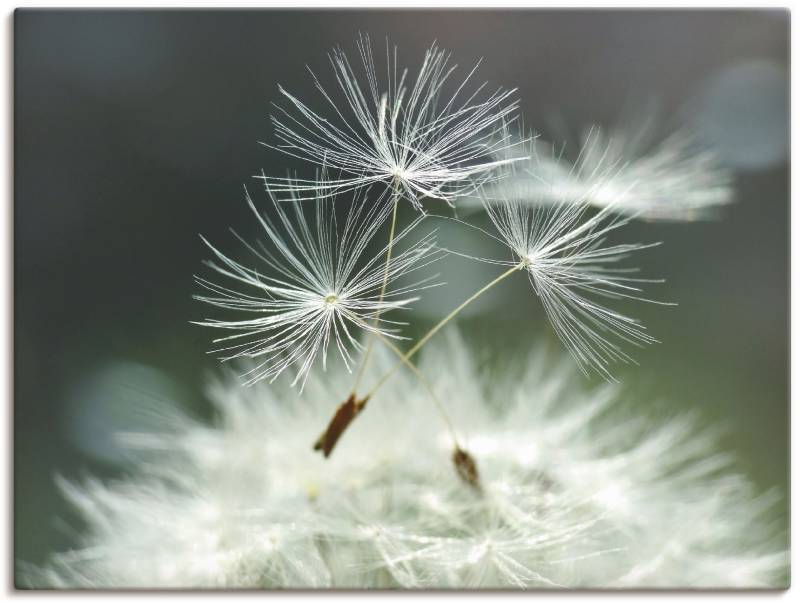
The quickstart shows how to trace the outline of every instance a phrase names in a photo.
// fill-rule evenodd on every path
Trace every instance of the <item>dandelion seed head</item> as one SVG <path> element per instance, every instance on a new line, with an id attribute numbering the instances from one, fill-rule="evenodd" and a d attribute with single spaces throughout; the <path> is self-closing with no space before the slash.
<path id="1" fill-rule="evenodd" d="M 448 408 L 463 440 L 480 467 L 483 489 L 480 494 L 457 478 L 441 436 L 445 430 L 424 390 L 408 376 L 399 376 L 382 390 L 327 461 L 312 452 L 310 443 L 331 411 L 331 393 L 349 385 L 351 377 L 340 363 L 310 377 L 303 394 L 264 382 L 242 389 L 232 373 L 216 379 L 209 390 L 219 416 L 212 425 L 185 416 L 183 428 L 161 437 L 159 448 L 137 449 L 129 439 L 137 463 L 117 482 L 59 482 L 87 525 L 80 542 L 29 575 L 31 583 L 53 587 L 360 588 L 761 587 L 785 584 L 788 559 L 785 540 L 776 526 L 776 492 L 759 493 L 737 470 L 733 457 L 718 452 L 713 430 L 699 428 L 697 415 L 679 415 L 657 424 L 645 416 L 631 418 L 623 387 L 611 383 L 588 389 L 575 378 L 573 365 L 547 356 L 542 348 L 505 364 L 504 374 L 488 373 L 456 332 L 451 332 L 424 353 L 420 366 L 443 397 L 460 402 Z M 394 360 L 378 352 L 371 369 L 376 376 Z"/>

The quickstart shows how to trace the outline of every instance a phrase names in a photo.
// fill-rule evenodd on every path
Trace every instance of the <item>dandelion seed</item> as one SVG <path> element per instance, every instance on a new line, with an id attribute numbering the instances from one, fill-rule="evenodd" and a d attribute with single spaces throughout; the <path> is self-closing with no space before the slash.
<path id="1" fill-rule="evenodd" d="M 516 145 L 503 136 L 498 136 L 514 118 L 518 102 L 509 100 L 515 91 L 498 90 L 482 97 L 486 83 L 472 87 L 471 81 L 478 66 L 472 69 L 445 102 L 445 85 L 457 67 L 449 64 L 450 55 L 433 45 L 427 52 L 414 82 L 410 83 L 407 69 L 398 68 L 397 48 L 390 54 L 387 41 L 386 79 L 382 81 L 376 70 L 369 38 L 363 35 L 356 44 L 363 64 L 366 86 L 361 82 L 345 53 L 338 48 L 329 56 L 342 97 L 342 104 L 314 78 L 317 88 L 331 111 L 330 119 L 319 114 L 283 88 L 279 91 L 290 102 L 290 109 L 280 108 L 280 115 L 271 117 L 279 144 L 271 147 L 287 154 L 341 173 L 341 178 L 331 180 L 322 187 L 323 192 L 345 191 L 376 183 L 400 190 L 415 207 L 421 210 L 421 197 L 428 197 L 449 202 L 473 192 L 477 186 L 497 178 L 496 168 L 517 161 L 516 157 L 492 158 L 497 153 L 509 154 Z M 319 182 L 262 177 L 276 192 L 292 190 L 302 197 L 320 190 Z"/>
<path id="2" fill-rule="evenodd" d="M 586 375 L 590 368 L 607 379 L 614 381 L 608 367 L 613 362 L 636 362 L 620 347 L 620 341 L 640 346 L 656 341 L 639 321 L 605 307 L 596 298 L 629 299 L 669 305 L 644 298 L 638 285 L 661 281 L 629 277 L 636 269 L 613 267 L 633 252 L 658 244 L 621 244 L 604 246 L 607 235 L 629 222 L 633 217 L 613 213 L 613 205 L 587 217 L 589 204 L 583 199 L 557 204 L 534 204 L 514 199 L 483 198 L 485 208 L 500 236 L 496 236 L 479 227 L 473 227 L 511 249 L 515 258 L 510 261 L 482 258 L 451 250 L 454 254 L 497 265 L 506 266 L 507 270 L 476 291 L 418 339 L 396 364 L 379 378 L 366 394 L 369 399 L 414 355 L 437 333 L 470 304 L 501 282 L 521 270 L 525 271 L 557 334 Z"/>
<path id="3" fill-rule="evenodd" d="M 538 137 L 528 150 L 530 159 L 517 165 L 512 177 L 499 180 L 487 197 L 510 196 L 536 204 L 558 203 L 571 199 L 584 199 L 589 204 L 599 208 L 611 206 L 614 212 L 649 220 L 689 221 L 713 217 L 718 209 L 733 200 L 732 175 L 721 163 L 712 150 L 701 147 L 688 129 L 682 128 L 661 140 L 655 137 L 655 116 L 646 112 L 639 117 L 607 131 L 599 127 L 591 127 L 583 134 L 577 157 L 573 161 L 564 155 L 564 146 L 547 142 Z"/>
<path id="4" fill-rule="evenodd" d="M 456 475 L 447 458 L 451 443 L 425 393 L 411 375 L 402 375 L 386 388 L 386 403 L 377 405 L 354 425 L 358 438 L 342 441 L 333 460 L 323 460 L 306 445 L 330 410 L 330 391 L 348 385 L 350 377 L 337 361 L 326 374 L 312 374 L 298 404 L 298 393 L 262 382 L 243 389 L 232 374 L 216 379 L 210 392 L 218 411 L 214 426 L 184 417 L 179 430 L 126 439 L 131 457 L 141 459 L 117 482 L 60 483 L 87 526 L 72 550 L 54 556 L 46 567 L 29 571 L 25 579 L 36 586 L 66 588 L 533 588 L 784 587 L 788 576 L 787 542 L 779 521 L 783 503 L 776 492 L 759 493 L 736 469 L 735 459 L 718 451 L 713 430 L 700 430 L 691 414 L 658 423 L 645 416 L 631 417 L 623 388 L 611 383 L 588 389 L 575 378 L 573 365 L 547 356 L 542 349 L 503 363 L 504 371 L 490 378 L 463 340 L 451 332 L 425 351 L 421 366 L 435 386 L 460 401 L 456 411 L 480 464 L 482 493 L 477 493 Z M 373 371 L 385 369 L 393 359 L 382 347 L 371 366 Z M 541 448 L 539 455 L 520 458 L 520 448 L 533 442 Z M 156 438 L 158 445 L 142 450 L 135 447 Z"/>
<path id="5" fill-rule="evenodd" d="M 598 299 L 622 300 L 629 299 L 658 303 L 643 297 L 639 285 L 659 281 L 631 277 L 635 269 L 617 267 L 618 263 L 632 253 L 658 245 L 633 243 L 609 245 L 605 242 L 607 235 L 630 222 L 631 216 L 614 214 L 615 205 L 609 205 L 592 215 L 587 201 L 583 198 L 552 204 L 532 204 L 523 200 L 503 198 L 484 201 L 485 208 L 500 236 L 489 235 L 508 246 L 515 256 L 512 261 L 480 260 L 525 270 L 536 294 L 541 301 L 555 331 L 585 373 L 592 369 L 608 380 L 613 380 L 608 366 L 613 362 L 635 362 L 619 345 L 623 341 L 637 346 L 657 342 L 639 321 L 606 307 Z"/>
<path id="6" fill-rule="evenodd" d="M 385 248 L 375 255 L 368 255 L 368 244 L 385 221 L 391 208 L 384 205 L 363 203 L 364 190 L 356 192 L 342 226 L 338 224 L 333 207 L 334 199 L 321 193 L 314 205 L 314 219 L 310 224 L 303 204 L 290 196 L 289 210 L 268 190 L 275 218 L 258 211 L 248 194 L 247 201 L 267 237 L 254 246 L 237 236 L 249 252 L 256 267 L 231 259 L 204 239 L 216 258 L 207 264 L 232 284 L 220 284 L 201 277 L 195 280 L 213 295 L 197 295 L 197 299 L 217 307 L 256 316 L 237 320 L 206 319 L 195 324 L 237 332 L 214 341 L 224 362 L 235 358 L 257 358 L 261 361 L 244 376 L 248 385 L 262 379 L 274 379 L 290 366 L 299 365 L 293 384 L 303 385 L 317 356 L 321 355 L 324 369 L 329 344 L 332 339 L 348 367 L 352 362 L 352 350 L 361 348 L 355 333 L 363 330 L 398 339 L 398 323 L 384 317 L 386 311 L 406 307 L 417 298 L 407 296 L 430 285 L 426 280 L 381 292 L 385 280 L 390 285 L 402 275 L 426 266 L 437 259 L 440 254 L 433 246 L 433 234 L 425 236 L 384 265 Z M 396 236 L 395 242 L 404 239 L 417 225 L 419 218 Z"/>

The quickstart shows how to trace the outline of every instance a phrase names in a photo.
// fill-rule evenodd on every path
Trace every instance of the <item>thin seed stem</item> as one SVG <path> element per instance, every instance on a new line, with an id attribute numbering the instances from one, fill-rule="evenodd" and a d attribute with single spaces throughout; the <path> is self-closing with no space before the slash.
<path id="1" fill-rule="evenodd" d="M 365 396 L 371 398 L 384 383 L 405 363 L 431 338 L 443 327 L 455 317 L 468 305 L 477 299 L 487 291 L 516 271 L 522 269 L 525 264 L 520 262 L 509 269 L 474 293 L 452 311 L 444 318 L 427 332 L 420 340 L 406 352 L 402 355 L 401 360 L 386 372 L 369 391 Z"/>
<path id="2" fill-rule="evenodd" d="M 393 206 L 392 215 L 386 257 L 384 276 L 379 297 L 379 305 L 383 302 L 388 281 L 391 260 L 392 256 L 397 217 L 397 212 L 400 196 L 400 187 L 399 182 L 395 181 L 392 200 Z M 372 350 L 374 341 L 374 337 L 370 337 L 360 365 L 358 369 L 352 391 L 355 394 L 364 375 Z M 374 326 L 377 329 L 380 313 L 380 309 L 375 313 Z"/>
<path id="3" fill-rule="evenodd" d="M 449 430 L 457 448 L 461 448 L 458 437 L 453 425 L 444 408 L 443 404 L 436 394 L 431 383 L 400 349 L 387 338 L 380 333 L 375 334 L 394 354 L 398 356 L 400 362 L 406 366 L 416 377 L 428 392 L 444 422 Z"/>
<path id="4" fill-rule="evenodd" d="M 314 450 L 321 450 L 325 457 L 329 456 L 339 439 L 358 414 L 362 412 L 370 397 L 359 398 L 352 392 L 344 403 L 340 405 L 333 417 L 329 422 L 326 429 L 314 444 Z M 466 454 L 461 447 L 458 436 L 440 400 L 437 396 L 431 384 L 411 361 L 405 358 L 403 352 L 379 332 L 375 332 L 376 337 L 386 344 L 389 349 L 399 357 L 401 363 L 407 366 L 427 390 L 452 437 L 455 451 L 459 451 L 461 455 Z M 365 328 L 369 328 L 362 319 L 359 323 Z"/>

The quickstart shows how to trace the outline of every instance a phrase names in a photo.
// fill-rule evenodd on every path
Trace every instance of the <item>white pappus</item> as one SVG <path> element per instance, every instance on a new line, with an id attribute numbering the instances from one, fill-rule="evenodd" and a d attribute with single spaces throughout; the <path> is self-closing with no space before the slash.
<path id="1" fill-rule="evenodd" d="M 589 204 L 599 208 L 613 206 L 614 212 L 647 220 L 670 221 L 691 221 L 714 217 L 720 208 L 734 200 L 733 176 L 712 149 L 702 146 L 687 126 L 680 127 L 669 135 L 660 137 L 656 135 L 656 117 L 652 111 L 642 111 L 638 116 L 611 128 L 595 126 L 586 129 L 580 138 L 577 155 L 571 158 L 565 154 L 566 146 L 556 140 L 549 142 L 537 137 L 527 149 L 528 160 L 518 163 L 511 177 L 498 180 L 490 196 L 513 196 L 534 204 L 557 203 L 569 198 L 583 198 Z"/>
<path id="2" fill-rule="evenodd" d="M 638 346 L 656 342 L 640 321 L 609 308 L 603 300 L 618 300 L 627 299 L 672 305 L 643 298 L 639 284 L 662 282 L 630 276 L 639 269 L 619 266 L 630 254 L 659 244 L 624 243 L 608 244 L 606 238 L 614 231 L 630 222 L 633 216 L 615 213 L 615 205 L 610 204 L 597 211 L 592 210 L 586 198 L 579 197 L 552 203 L 529 203 L 525 198 L 513 197 L 491 198 L 483 196 L 484 206 L 500 237 L 480 228 L 474 227 L 511 249 L 513 256 L 510 261 L 465 256 L 510 268 L 495 283 L 519 269 L 526 273 L 556 333 L 585 373 L 590 369 L 609 380 L 614 380 L 609 368 L 613 362 L 635 362 L 619 345 L 624 342 Z"/>
<path id="3" fill-rule="evenodd" d="M 293 384 L 303 384 L 317 356 L 321 354 L 324 367 L 331 339 L 348 367 L 352 362 L 352 349 L 362 348 L 355 334 L 363 330 L 398 339 L 398 323 L 383 316 L 388 310 L 404 308 L 416 299 L 411 294 L 431 285 L 424 280 L 401 287 L 391 286 L 399 277 L 434 262 L 442 253 L 433 246 L 435 233 L 428 234 L 395 255 L 385 264 L 386 246 L 375 253 L 370 252 L 370 241 L 386 221 L 392 207 L 387 203 L 365 203 L 366 189 L 343 195 L 330 196 L 320 193 L 315 201 L 300 202 L 291 195 L 285 204 L 267 189 L 274 217 L 257 209 L 248 194 L 247 201 L 266 237 L 253 245 L 236 236 L 249 253 L 251 263 L 233 260 L 204 239 L 216 259 L 206 264 L 227 281 L 224 285 L 200 276 L 195 280 L 211 294 L 195 295 L 197 299 L 219 308 L 253 317 L 224 320 L 208 318 L 196 324 L 236 332 L 213 340 L 222 359 L 255 358 L 260 360 L 244 376 L 248 385 L 262 379 L 274 379 L 290 366 L 299 366 Z M 337 221 L 334 203 L 339 199 L 349 207 L 342 225 Z M 419 218 L 395 236 L 394 244 L 406 238 L 419 222 Z M 313 220 L 308 221 L 307 214 L 313 212 Z"/>
<path id="4" fill-rule="evenodd" d="M 363 65 L 365 86 L 339 47 L 329 56 L 342 97 L 341 103 L 313 77 L 330 115 L 318 113 L 283 88 L 279 91 L 290 103 L 290 109 L 279 108 L 281 113 L 272 117 L 278 144 L 267 146 L 319 166 L 324 165 L 341 175 L 324 184 L 325 192 L 348 190 L 375 183 L 398 189 L 418 209 L 422 209 L 420 198 L 427 197 L 452 203 L 456 199 L 474 191 L 476 186 L 499 177 L 497 168 L 520 159 L 510 156 L 517 145 L 502 134 L 515 117 L 517 102 L 510 99 L 514 91 L 498 90 L 482 97 L 486 83 L 472 87 L 471 81 L 478 65 L 448 95 L 444 87 L 457 67 L 449 64 L 449 54 L 433 45 L 426 53 L 415 80 L 410 84 L 407 70 L 398 67 L 397 48 L 390 54 L 387 40 L 386 81 L 376 71 L 369 37 L 361 36 L 357 45 Z M 263 176 L 264 181 L 277 191 L 294 190 L 301 196 L 313 193 L 321 186 L 317 181 Z M 496 154 L 508 155 L 497 160 Z"/>

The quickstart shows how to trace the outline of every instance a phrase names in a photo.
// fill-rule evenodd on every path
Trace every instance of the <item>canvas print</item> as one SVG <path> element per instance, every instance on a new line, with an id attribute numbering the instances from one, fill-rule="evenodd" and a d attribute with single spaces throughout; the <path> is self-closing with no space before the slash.
<path id="1" fill-rule="evenodd" d="M 789 13 L 783 10 L 133 10 L 41 10 L 14 14 L 15 297 L 14 324 L 14 581 L 18 589 L 777 589 L 789 587 L 788 485 Z"/>

